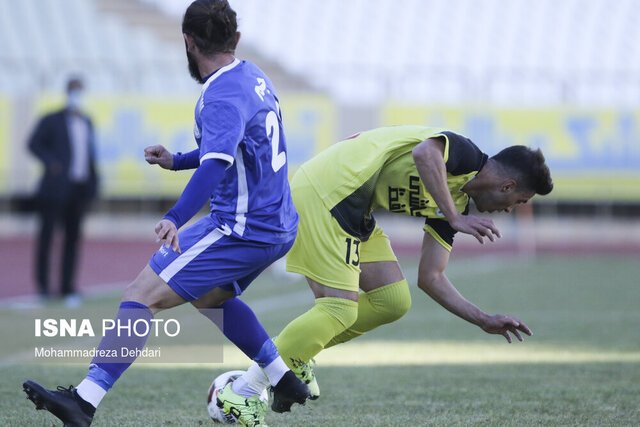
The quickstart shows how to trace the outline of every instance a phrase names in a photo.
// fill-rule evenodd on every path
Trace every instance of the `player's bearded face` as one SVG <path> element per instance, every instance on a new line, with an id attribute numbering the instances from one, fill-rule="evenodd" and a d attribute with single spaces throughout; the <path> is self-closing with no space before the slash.
<path id="1" fill-rule="evenodd" d="M 193 54 L 188 51 L 186 53 L 188 61 L 188 68 L 191 76 L 199 83 L 203 83 L 202 78 L 200 74 L 197 62 Z"/>

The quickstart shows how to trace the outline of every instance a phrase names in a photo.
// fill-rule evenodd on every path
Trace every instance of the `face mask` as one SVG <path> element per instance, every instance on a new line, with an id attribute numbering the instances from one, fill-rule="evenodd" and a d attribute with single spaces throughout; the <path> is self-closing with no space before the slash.
<path id="1" fill-rule="evenodd" d="M 73 89 L 68 92 L 67 100 L 67 104 L 68 108 L 75 111 L 81 111 L 84 105 L 84 94 L 82 90 L 78 89 Z"/>

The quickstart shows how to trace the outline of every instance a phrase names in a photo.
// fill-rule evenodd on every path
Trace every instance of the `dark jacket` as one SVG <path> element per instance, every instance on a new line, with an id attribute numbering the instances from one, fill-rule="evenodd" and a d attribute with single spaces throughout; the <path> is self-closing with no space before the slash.
<path id="1" fill-rule="evenodd" d="M 71 158 L 71 145 L 67 121 L 67 115 L 72 113 L 65 109 L 45 116 L 38 123 L 29 140 L 29 149 L 44 165 L 44 172 L 37 195 L 40 200 L 47 199 L 65 200 L 71 195 L 72 183 L 69 177 Z M 87 200 L 94 198 L 97 192 L 97 177 L 95 165 L 95 136 L 92 123 L 89 117 L 82 115 L 89 125 L 89 175 L 83 196 Z"/>

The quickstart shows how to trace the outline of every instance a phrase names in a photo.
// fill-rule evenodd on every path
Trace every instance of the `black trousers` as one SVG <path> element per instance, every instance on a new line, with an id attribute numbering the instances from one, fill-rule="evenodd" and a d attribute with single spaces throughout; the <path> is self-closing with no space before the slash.
<path id="1" fill-rule="evenodd" d="M 70 196 L 63 199 L 48 198 L 40 200 L 38 204 L 40 221 L 40 228 L 36 250 L 35 274 L 39 293 L 45 296 L 50 295 L 49 282 L 50 259 L 52 254 L 52 242 L 55 231 L 60 225 L 64 232 L 64 242 L 60 262 L 60 272 L 61 294 L 64 296 L 75 292 L 75 275 L 77 263 L 78 246 L 81 236 L 82 223 L 88 206 L 88 201 L 85 197 L 84 184 L 74 184 Z"/>

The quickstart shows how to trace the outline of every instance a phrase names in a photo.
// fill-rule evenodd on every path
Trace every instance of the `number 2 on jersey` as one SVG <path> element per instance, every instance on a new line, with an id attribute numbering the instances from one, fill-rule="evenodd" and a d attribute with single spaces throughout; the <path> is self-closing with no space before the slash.
<path id="1" fill-rule="evenodd" d="M 273 111 L 269 111 L 266 117 L 265 123 L 267 136 L 271 138 L 272 156 L 271 164 L 275 173 L 284 166 L 286 162 L 286 153 L 283 151 L 279 153 L 279 142 L 280 138 L 279 131 L 279 124 L 277 114 Z"/>

